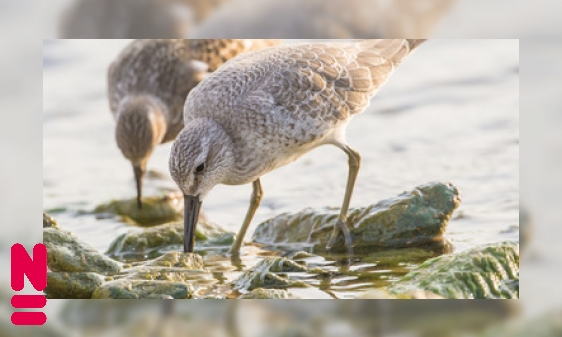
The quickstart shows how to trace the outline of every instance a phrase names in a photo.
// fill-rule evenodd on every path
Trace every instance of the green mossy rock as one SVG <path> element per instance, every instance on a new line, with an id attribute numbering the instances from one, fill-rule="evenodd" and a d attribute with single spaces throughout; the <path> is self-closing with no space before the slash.
<path id="1" fill-rule="evenodd" d="M 170 252 L 165 254 L 154 260 L 152 260 L 144 264 L 144 266 L 153 266 L 170 267 L 186 269 L 193 270 L 203 270 L 205 269 L 202 257 L 200 255 L 193 253 L 174 252 Z"/>
<path id="2" fill-rule="evenodd" d="M 305 283 L 289 279 L 276 274 L 282 273 L 299 272 L 316 272 L 320 270 L 311 270 L 305 266 L 285 258 L 277 257 L 266 257 L 249 270 L 244 272 L 240 277 L 233 282 L 233 288 L 242 291 L 251 291 L 258 288 L 277 289 L 285 289 L 291 287 L 308 287 Z"/>
<path id="3" fill-rule="evenodd" d="M 56 299 L 66 299 L 70 298 L 75 299 L 90 299 L 95 289 L 102 285 L 105 279 L 102 275 L 96 273 L 88 272 L 48 272 L 47 278 L 48 280 L 45 292 L 49 298 Z"/>
<path id="4" fill-rule="evenodd" d="M 409 264 L 420 263 L 430 258 L 433 258 L 445 254 L 451 253 L 453 250 L 452 244 L 446 240 L 434 242 L 423 246 L 395 249 L 382 250 L 370 253 L 361 261 L 371 263 L 375 263 L 379 266 L 395 266 L 401 264 Z"/>
<path id="5" fill-rule="evenodd" d="M 143 208 L 139 210 L 136 198 L 127 200 L 115 200 L 99 206 L 94 209 L 93 213 L 104 214 L 108 214 L 117 215 L 123 217 L 126 222 L 132 222 L 140 226 L 153 226 L 183 219 L 183 197 L 179 194 L 172 194 L 161 197 L 149 197 L 143 198 Z"/>
<path id="6" fill-rule="evenodd" d="M 519 243 L 505 242 L 479 247 L 460 253 L 442 256 L 428 260 L 413 270 L 397 282 L 388 287 L 388 291 L 394 294 L 408 293 L 418 289 L 427 290 L 449 299 L 484 299 L 519 298 Z"/>
<path id="7" fill-rule="evenodd" d="M 195 282 L 198 284 L 212 284 L 218 282 L 212 276 L 212 274 L 206 271 L 201 256 L 193 253 L 170 252 L 158 258 L 128 270 L 125 278 L 129 279 L 146 280 L 151 280 L 186 283 Z"/>
<path id="8" fill-rule="evenodd" d="M 94 299 L 148 299 L 161 298 L 188 299 L 193 297 L 193 288 L 188 284 L 181 282 L 173 282 L 153 280 L 141 280 L 125 278 L 106 283 L 96 289 L 91 297 Z"/>
<path id="9" fill-rule="evenodd" d="M 48 214 L 47 213 L 43 213 L 43 228 L 57 228 L 58 226 L 58 225 L 55 219 Z"/>
<path id="10" fill-rule="evenodd" d="M 184 228 L 183 223 L 172 223 L 146 229 L 140 232 L 136 231 L 122 234 L 115 239 L 111 244 L 108 250 L 107 254 L 114 257 L 122 258 L 139 256 L 142 257 L 153 254 L 160 255 L 158 251 L 171 246 L 183 247 L 184 237 Z M 234 233 L 228 232 L 218 226 L 200 222 L 197 226 L 196 235 L 196 249 L 204 247 L 208 248 L 221 247 L 225 248 L 230 247 L 235 237 Z"/>
<path id="11" fill-rule="evenodd" d="M 48 266 L 52 271 L 75 272 L 115 273 L 122 270 L 122 264 L 109 258 L 81 240 L 72 233 L 62 230 L 54 228 L 43 228 L 43 240 L 48 252 Z"/>
<path id="12" fill-rule="evenodd" d="M 371 206 L 363 208 L 351 209 L 348 216 L 354 249 L 357 252 L 367 252 L 384 248 L 412 247 L 442 240 L 448 223 L 454 211 L 460 203 L 460 198 L 458 189 L 450 183 L 435 182 L 420 186 L 409 192 L 405 192 L 394 198 L 388 199 Z M 339 209 L 326 209 L 320 210 L 307 209 L 295 214 L 282 214 L 259 225 L 253 234 L 253 241 L 262 244 L 278 246 L 296 244 L 313 246 L 314 253 L 326 253 L 325 248 L 338 217 Z M 331 252 L 346 252 L 343 237 L 342 234 Z"/>

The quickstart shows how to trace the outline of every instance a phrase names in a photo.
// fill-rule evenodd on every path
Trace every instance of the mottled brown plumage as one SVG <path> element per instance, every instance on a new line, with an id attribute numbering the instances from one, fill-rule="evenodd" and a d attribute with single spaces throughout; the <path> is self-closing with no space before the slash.
<path id="1" fill-rule="evenodd" d="M 110 67 L 108 75 L 108 95 L 110 108 L 116 120 L 116 141 L 124 156 L 131 162 L 135 170 L 140 207 L 141 187 L 140 181 L 145 170 L 147 161 L 155 147 L 159 144 L 172 141 L 183 127 L 183 106 L 188 93 L 209 73 L 210 69 L 216 69 L 230 57 L 269 45 L 263 41 L 247 42 L 240 40 L 223 40 L 219 41 L 209 40 L 137 40 L 130 44 Z"/>
<path id="2" fill-rule="evenodd" d="M 254 182 L 254 199 L 232 251 L 237 252 L 262 193 L 259 178 L 266 173 L 291 162 L 318 146 L 329 144 L 337 146 L 348 154 L 350 170 L 340 221 L 344 224 L 353 187 L 360 162 L 360 155 L 345 143 L 345 127 L 353 116 L 365 110 L 369 100 L 386 81 L 396 66 L 422 41 L 396 39 L 392 40 L 366 40 L 343 43 L 309 43 L 279 46 L 239 56 L 228 62 L 202 82 L 189 95 L 185 103 L 184 118 L 185 127 L 174 143 L 170 160 L 170 173 L 184 194 L 202 200 L 215 184 L 237 185 Z M 342 224 L 341 229 L 347 234 L 346 227 Z M 337 229 L 334 234 L 334 241 L 339 233 Z"/>

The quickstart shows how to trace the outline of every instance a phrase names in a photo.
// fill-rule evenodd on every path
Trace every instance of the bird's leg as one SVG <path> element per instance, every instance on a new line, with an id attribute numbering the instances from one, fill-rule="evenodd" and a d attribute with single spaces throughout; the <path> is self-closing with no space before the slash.
<path id="1" fill-rule="evenodd" d="M 337 223 L 334 227 L 333 231 L 326 247 L 329 251 L 335 244 L 340 232 L 343 232 L 346 245 L 351 256 L 353 253 L 351 245 L 351 235 L 346 223 L 348 210 L 349 210 L 350 201 L 360 166 L 361 158 L 360 154 L 345 144 L 335 144 L 340 148 L 348 155 L 348 160 L 349 170 L 345 193 L 343 202 L 337 222 Z"/>
<path id="2" fill-rule="evenodd" d="M 259 178 L 252 183 L 253 190 L 250 202 L 250 205 L 243 223 L 237 236 L 235 241 L 231 247 L 229 252 L 233 255 L 238 255 L 244 238 L 251 221 L 254 216 L 256 211 L 260 204 L 263 194 L 263 190 Z"/>

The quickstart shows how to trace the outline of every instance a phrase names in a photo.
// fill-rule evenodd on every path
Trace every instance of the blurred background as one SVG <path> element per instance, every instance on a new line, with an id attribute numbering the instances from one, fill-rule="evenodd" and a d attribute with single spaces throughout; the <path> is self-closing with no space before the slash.
<path id="1" fill-rule="evenodd" d="M 226 26 L 234 34 L 248 33 L 237 37 L 261 37 L 260 24 L 277 22 L 278 28 L 265 26 L 262 34 L 277 34 L 278 38 L 400 37 L 465 38 L 520 38 L 521 151 L 520 170 L 520 233 L 522 244 L 522 288 L 520 301 L 349 301 L 314 302 L 290 301 L 174 302 L 169 315 L 161 301 L 49 301 L 47 306 L 48 324 L 39 328 L 15 328 L 9 323 L 11 291 L 7 272 L 0 277 L 3 318 L 0 322 L 0 335 L 5 336 L 99 336 L 161 336 L 182 333 L 196 333 L 202 336 L 466 336 L 561 336 L 562 290 L 559 286 L 562 270 L 561 222 L 562 218 L 559 168 L 561 163 L 562 139 L 558 134 L 562 124 L 560 87 L 562 51 L 562 21 L 557 18 L 562 6 L 556 1 L 535 1 L 451 0 L 436 9 L 422 1 L 380 1 L 381 6 L 363 10 L 378 1 L 366 1 L 356 9 L 354 0 L 344 12 L 336 0 L 315 10 L 314 0 L 309 5 L 294 7 L 286 14 L 279 12 L 279 21 L 268 21 L 268 11 L 277 4 L 252 6 L 256 1 L 200 1 L 211 8 L 198 10 L 196 3 L 186 7 L 181 1 L 144 1 L 62 0 L 44 1 L 34 7 L 30 1 L 0 1 L 0 35 L 5 46 L 0 63 L 0 219 L 3 231 L 0 241 L 1 265 L 9 269 L 9 247 L 19 241 L 29 250 L 41 240 L 40 221 L 42 206 L 42 133 L 41 38 L 71 37 L 225 37 L 220 23 L 235 25 L 227 16 L 242 17 L 247 11 L 256 10 L 252 20 L 244 19 L 241 26 Z M 292 19 L 300 23 L 286 34 L 282 23 Z M 149 10 L 130 9 L 126 3 L 145 4 Z M 305 8 L 320 16 L 303 20 Z M 148 13 L 158 14 L 159 18 L 147 17 Z M 140 31 L 134 21 L 141 18 Z M 173 10 L 158 9 L 161 4 Z M 116 20 L 116 29 L 108 20 Z M 28 286 L 25 292 L 32 293 L 33 289 Z"/>

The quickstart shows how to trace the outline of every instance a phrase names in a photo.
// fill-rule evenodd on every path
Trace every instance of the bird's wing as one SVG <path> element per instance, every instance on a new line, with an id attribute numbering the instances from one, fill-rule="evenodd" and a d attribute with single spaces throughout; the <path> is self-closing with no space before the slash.
<path id="1" fill-rule="evenodd" d="M 254 53 L 254 59 L 245 56 L 243 62 L 253 62 L 253 66 L 247 68 L 249 72 L 253 72 L 254 78 L 260 78 L 254 86 L 256 90 L 250 90 L 238 100 L 239 104 L 252 106 L 256 96 L 263 104 L 265 92 L 270 95 L 271 108 L 284 109 L 284 113 L 303 114 L 310 114 L 325 121 L 330 119 L 343 120 L 349 116 L 363 111 L 374 94 L 386 81 L 398 64 L 421 42 L 417 40 L 395 39 L 391 40 L 363 40 L 350 43 L 339 43 L 286 45 L 268 49 Z"/>

